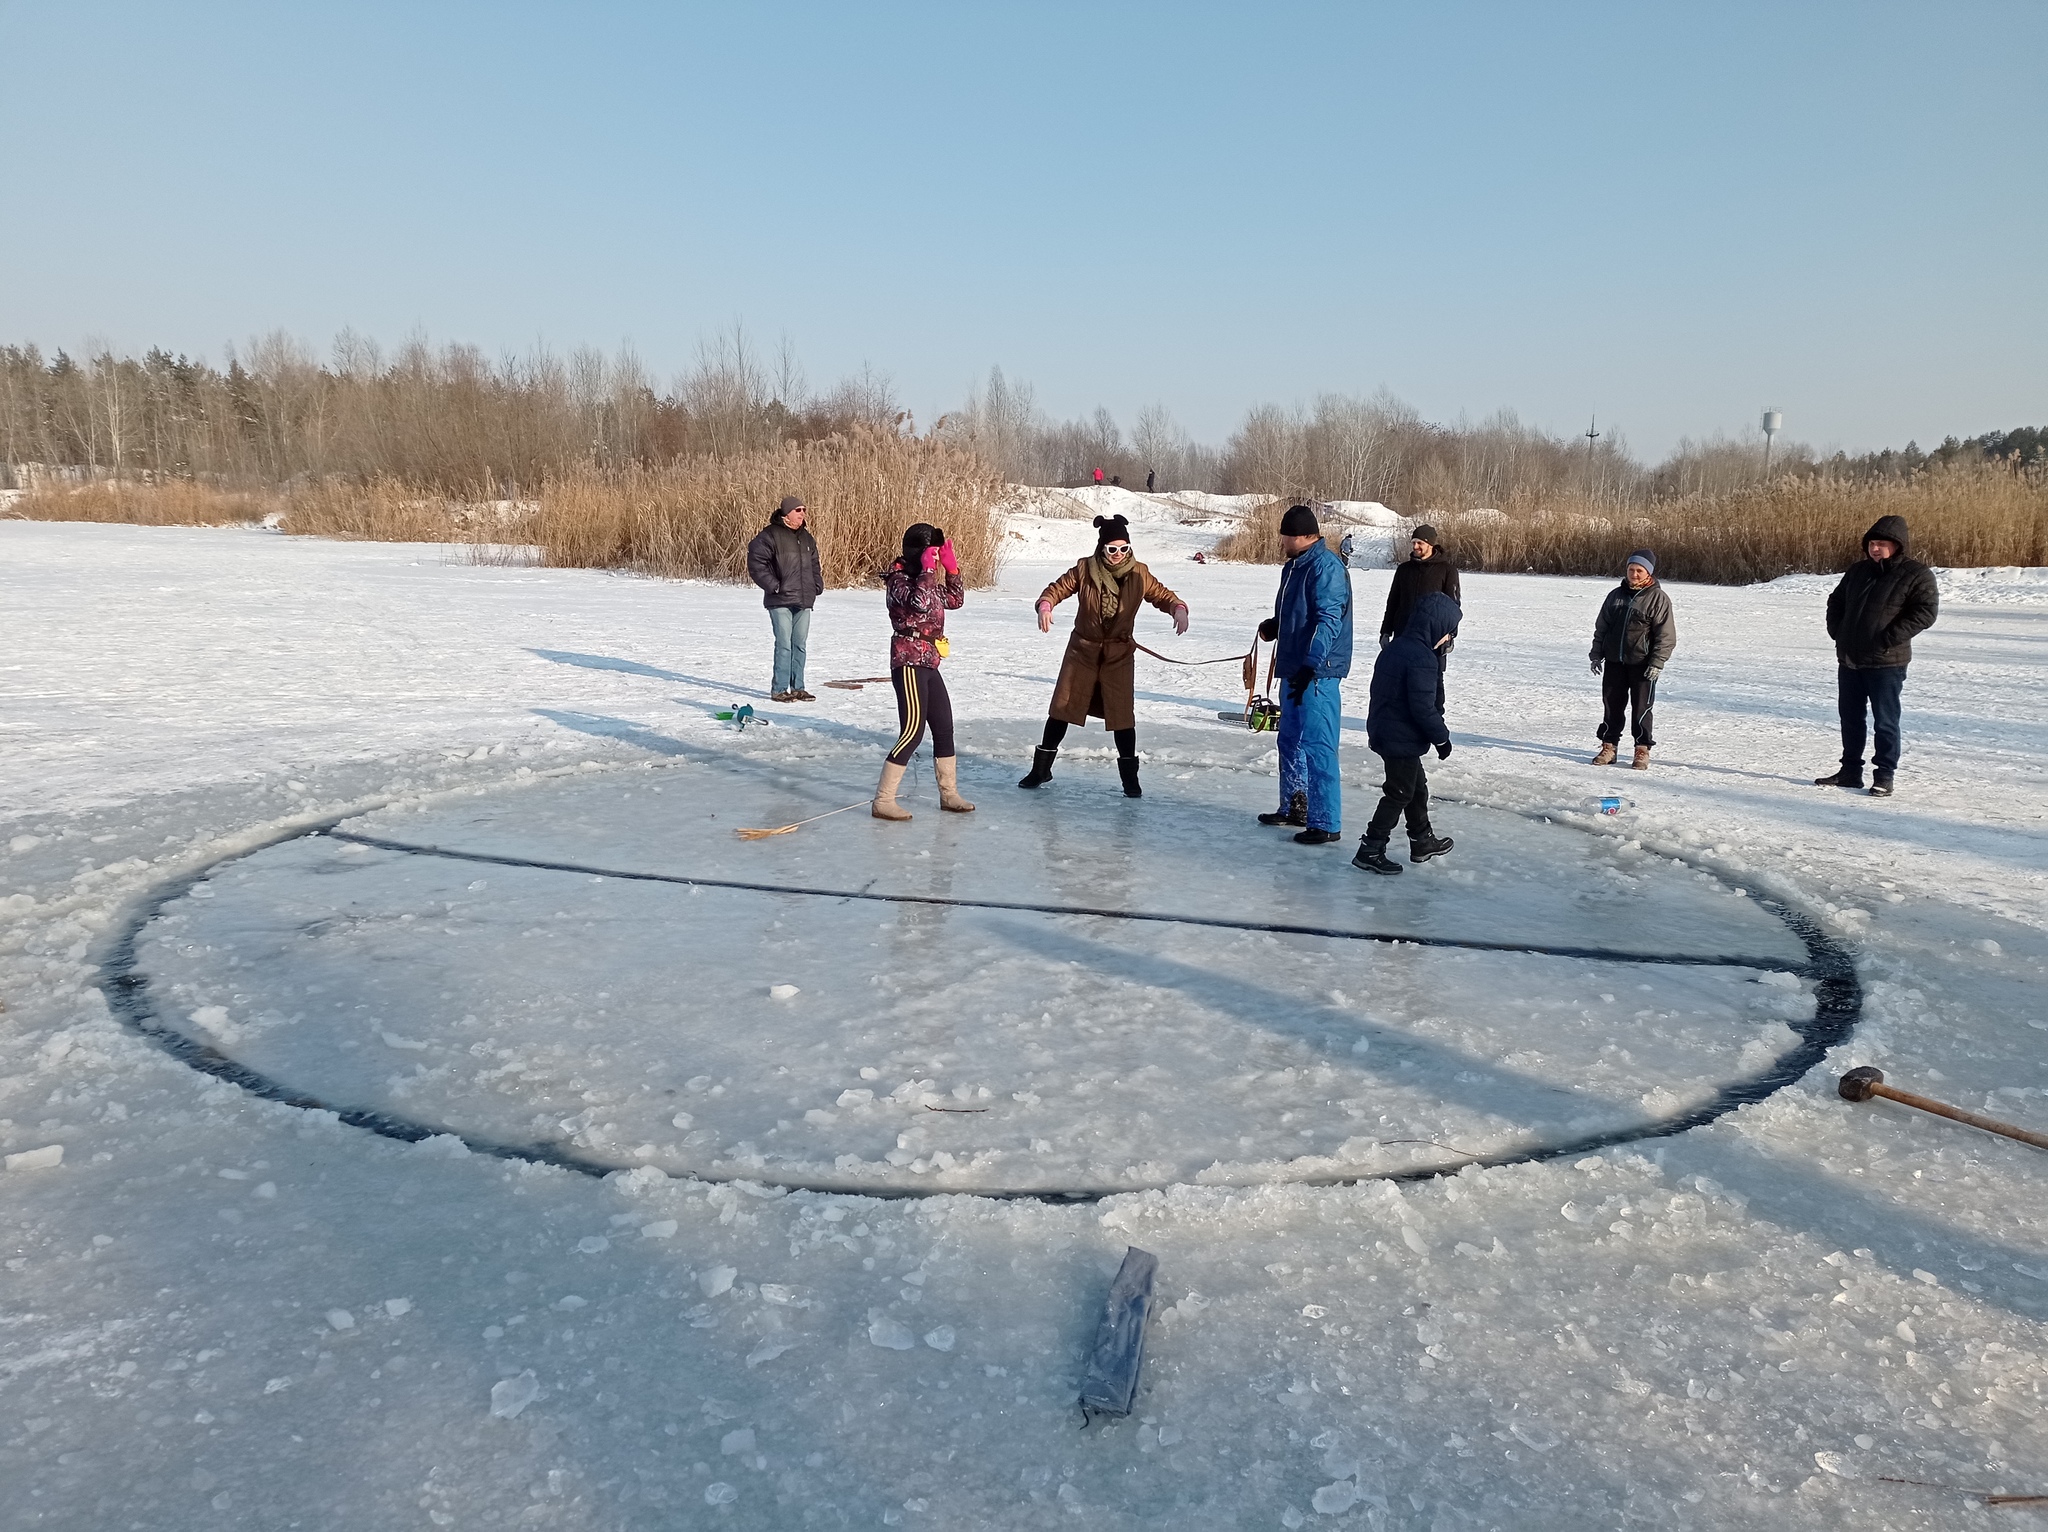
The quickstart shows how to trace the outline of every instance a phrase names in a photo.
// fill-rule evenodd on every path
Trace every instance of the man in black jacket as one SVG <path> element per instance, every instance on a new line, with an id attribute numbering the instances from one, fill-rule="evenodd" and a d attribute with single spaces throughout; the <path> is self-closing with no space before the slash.
<path id="1" fill-rule="evenodd" d="M 1411 535 L 1411 558 L 1397 566 L 1391 583 L 1380 629 L 1380 645 L 1383 649 L 1405 630 L 1409 617 L 1422 597 L 1435 591 L 1446 595 L 1463 610 L 1458 570 L 1438 546 L 1439 534 L 1431 524 L 1417 524 Z M 1440 713 L 1446 703 L 1443 675 L 1454 640 L 1435 650 L 1439 673 L 1437 704 Z"/>
<path id="2" fill-rule="evenodd" d="M 1590 656 L 1592 672 L 1602 675 L 1603 720 L 1596 734 L 1601 743 L 1592 765 L 1606 765 L 1615 762 L 1625 712 L 1632 714 L 1633 770 L 1647 770 L 1654 742 L 1653 721 L 1656 681 L 1676 648 L 1676 624 L 1671 602 L 1654 575 L 1655 559 L 1650 550 L 1637 550 L 1627 557 L 1623 583 L 1607 595 L 1597 616 Z"/>
<path id="3" fill-rule="evenodd" d="M 1901 748 L 1901 696 L 1911 655 L 1911 639 L 1934 623 L 1938 614 L 1938 589 L 1931 570 L 1907 556 L 1908 528 L 1902 517 L 1884 515 L 1863 536 L 1865 558 L 1850 566 L 1828 598 L 1825 623 L 1838 654 L 1838 705 L 1843 745 L 1840 769 L 1815 784 L 1862 789 L 1867 707 L 1875 736 L 1869 796 L 1890 797 Z"/>
<path id="4" fill-rule="evenodd" d="M 762 589 L 774 636 L 772 700 L 779 702 L 816 700 L 803 686 L 809 624 L 815 600 L 823 591 L 822 567 L 816 540 L 807 526 L 807 509 L 799 497 L 785 496 L 767 524 L 749 543 L 747 557 L 749 577 Z"/>

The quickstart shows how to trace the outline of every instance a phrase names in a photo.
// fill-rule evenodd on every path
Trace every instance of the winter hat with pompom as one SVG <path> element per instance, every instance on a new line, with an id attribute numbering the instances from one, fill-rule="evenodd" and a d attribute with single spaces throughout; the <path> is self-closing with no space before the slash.
<path id="1" fill-rule="evenodd" d="M 1098 530 L 1097 552 L 1111 541 L 1130 542 L 1127 518 L 1120 514 L 1104 516 L 1098 515 L 1093 520 L 1093 524 Z"/>

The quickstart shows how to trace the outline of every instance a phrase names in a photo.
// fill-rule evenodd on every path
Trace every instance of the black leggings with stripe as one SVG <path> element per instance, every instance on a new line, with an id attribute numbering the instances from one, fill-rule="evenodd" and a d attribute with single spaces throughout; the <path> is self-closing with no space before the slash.
<path id="1" fill-rule="evenodd" d="M 949 694 L 938 670 L 920 666 L 894 667 L 891 678 L 899 710 L 900 735 L 887 760 L 898 765 L 906 765 L 929 725 L 935 759 L 955 756 L 954 723 Z"/>

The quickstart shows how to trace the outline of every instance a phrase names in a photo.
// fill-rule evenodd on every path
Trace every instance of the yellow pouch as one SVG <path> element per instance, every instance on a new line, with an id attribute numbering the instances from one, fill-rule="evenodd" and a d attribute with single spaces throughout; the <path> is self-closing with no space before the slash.
<path id="1" fill-rule="evenodd" d="M 950 645 L 947 637 L 941 636 L 933 640 L 934 648 L 941 659 L 950 655 Z"/>

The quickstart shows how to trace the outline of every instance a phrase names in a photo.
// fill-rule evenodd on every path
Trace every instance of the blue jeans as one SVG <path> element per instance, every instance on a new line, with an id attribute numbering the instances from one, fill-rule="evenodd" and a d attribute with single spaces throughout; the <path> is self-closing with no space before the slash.
<path id="1" fill-rule="evenodd" d="M 1856 668 L 1838 667 L 1838 706 L 1843 744 L 1841 761 L 1845 769 L 1861 774 L 1866 739 L 1865 710 L 1867 705 L 1876 740 L 1871 764 L 1875 772 L 1890 776 L 1896 769 L 1901 751 L 1901 698 L 1908 667 Z"/>
<path id="2" fill-rule="evenodd" d="M 774 651 L 772 693 L 779 694 L 803 689 L 808 633 L 812 613 L 810 608 L 772 607 L 768 609 L 774 636 Z"/>
<path id="3" fill-rule="evenodd" d="M 1280 811 L 1286 813 L 1296 790 L 1307 795 L 1307 827 L 1334 833 L 1341 829 L 1341 785 L 1338 756 L 1341 715 L 1340 679 L 1321 677 L 1310 684 L 1300 704 L 1293 701 L 1293 687 L 1283 685 L 1278 730 L 1280 765 Z"/>

